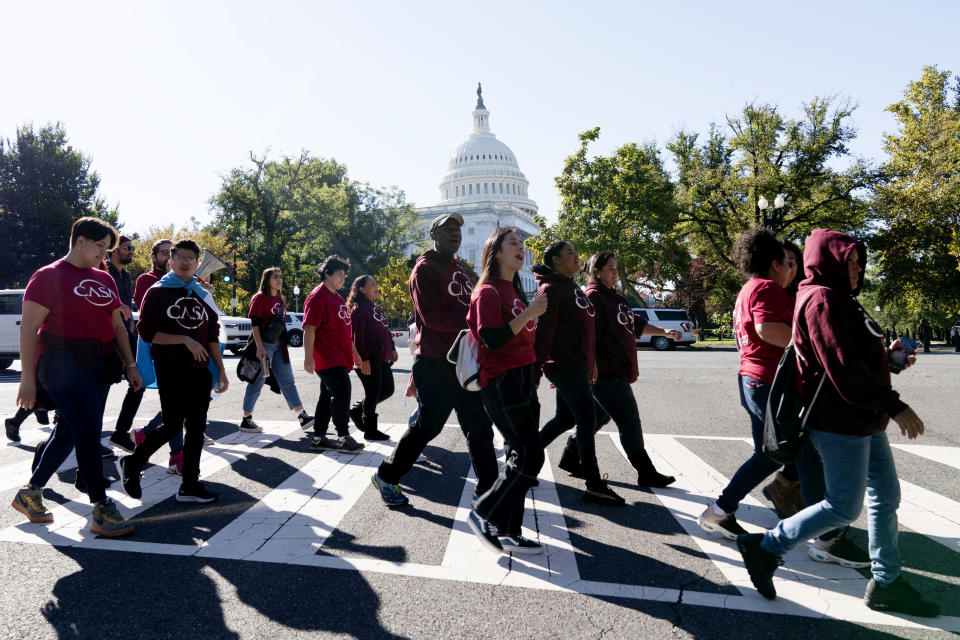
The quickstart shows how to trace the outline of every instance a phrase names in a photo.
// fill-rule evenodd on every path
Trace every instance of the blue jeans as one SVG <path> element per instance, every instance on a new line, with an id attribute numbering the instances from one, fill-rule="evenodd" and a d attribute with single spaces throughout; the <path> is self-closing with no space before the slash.
<path id="1" fill-rule="evenodd" d="M 763 432 L 766 406 L 771 385 L 747 376 L 739 376 L 740 401 L 750 418 L 754 450 L 751 456 L 736 472 L 716 502 L 718 507 L 728 513 L 734 513 L 745 496 L 779 468 L 780 464 L 776 463 L 763 453 L 762 446 Z"/>
<path id="2" fill-rule="evenodd" d="M 290 410 L 302 405 L 294 380 L 291 364 L 284 361 L 282 343 L 275 343 L 263 342 L 263 347 L 270 361 L 270 368 L 278 383 Z M 253 382 L 248 383 L 244 394 L 243 409 L 244 413 L 252 413 L 259 397 L 265 381 L 265 377 L 262 372 Z"/>
<path id="3" fill-rule="evenodd" d="M 900 574 L 897 510 L 900 499 L 900 487 L 892 454 L 886 434 L 882 431 L 866 437 L 836 434 L 810 429 L 810 439 L 823 462 L 825 486 L 825 498 L 787 519 L 783 520 L 765 535 L 762 545 L 764 549 L 779 556 L 801 543 L 834 528 L 845 526 L 856 519 L 862 510 L 865 491 L 867 497 L 869 550 L 873 577 L 878 583 L 886 585 L 894 581 Z"/>
<path id="4" fill-rule="evenodd" d="M 56 407 L 59 418 L 51 440 L 44 449 L 37 467 L 30 479 L 32 487 L 43 487 L 75 448 L 79 474 L 85 483 L 91 504 L 106 499 L 100 445 L 103 409 L 109 387 L 107 358 L 112 356 L 99 356 L 92 362 L 81 362 L 73 351 L 52 351 L 42 355 L 38 363 L 38 377 Z"/>

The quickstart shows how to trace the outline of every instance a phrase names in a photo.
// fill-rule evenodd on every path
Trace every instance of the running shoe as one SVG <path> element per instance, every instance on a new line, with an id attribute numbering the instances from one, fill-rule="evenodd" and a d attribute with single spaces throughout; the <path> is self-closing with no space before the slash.
<path id="1" fill-rule="evenodd" d="M 713 533 L 720 533 L 724 538 L 735 541 L 739 535 L 749 533 L 741 527 L 732 513 L 726 513 L 719 515 L 714 512 L 712 505 L 708 505 L 705 511 L 698 517 L 697 522 L 701 529 Z"/>
<path id="2" fill-rule="evenodd" d="M 218 500 L 218 494 L 212 492 L 206 489 L 203 483 L 198 482 L 190 485 L 183 484 L 178 491 L 176 498 L 177 502 L 186 502 L 209 503 L 214 502 Z"/>
<path id="3" fill-rule="evenodd" d="M 467 519 L 468 526 L 477 538 L 485 548 L 495 553 L 502 553 L 503 549 L 496 533 L 495 528 L 485 519 L 478 514 L 475 509 L 471 509 Z"/>
<path id="4" fill-rule="evenodd" d="M 621 506 L 625 504 L 625 500 L 611 489 L 604 480 L 597 483 L 588 483 L 583 497 L 585 501 L 612 506 Z"/>
<path id="5" fill-rule="evenodd" d="M 183 465 L 183 452 L 182 450 L 177 453 L 170 455 L 167 469 L 167 473 L 173 475 L 182 475 Z"/>
<path id="6" fill-rule="evenodd" d="M 321 436 L 319 437 L 312 437 L 310 445 L 310 449 L 314 451 L 337 451 L 339 448 L 339 441 L 325 436 Z"/>
<path id="7" fill-rule="evenodd" d="M 108 498 L 94 505 L 91 516 L 91 520 L 89 529 L 91 533 L 109 537 L 116 537 L 132 534 L 135 528 L 121 516 L 114 501 Z"/>
<path id="8" fill-rule="evenodd" d="M 777 556 L 763 549 L 761 543 L 765 534 L 744 534 L 737 536 L 736 541 L 752 583 L 760 594 L 767 599 L 772 600 L 776 598 L 776 591 L 772 578 L 776 568 L 782 564 L 782 560 Z"/>
<path id="9" fill-rule="evenodd" d="M 16 494 L 11 504 L 12 507 L 27 517 L 30 522 L 35 523 L 45 523 L 54 521 L 53 515 L 45 507 L 42 500 L 42 490 L 23 487 Z"/>
<path id="10" fill-rule="evenodd" d="M 243 418 L 239 426 L 239 431 L 247 433 L 262 433 L 264 430 L 251 419 L 253 418 L 248 416 Z"/>
<path id="11" fill-rule="evenodd" d="M 540 555 L 544 553 L 544 549 L 542 545 L 521 535 L 514 536 L 499 536 L 498 540 L 504 553 L 520 554 L 527 555 Z"/>
<path id="12" fill-rule="evenodd" d="M 303 431 L 308 431 L 313 428 L 314 424 L 314 417 L 309 415 L 305 411 L 301 411 L 301 412 L 298 416 L 300 427 Z"/>
<path id="13" fill-rule="evenodd" d="M 20 424 L 16 422 L 12 417 L 5 420 L 5 429 L 7 440 L 14 442 L 20 442 L 21 440 L 19 433 L 20 428 Z"/>
<path id="14" fill-rule="evenodd" d="M 136 445 L 128 432 L 114 431 L 109 440 L 110 444 L 111 444 L 130 453 L 134 451 Z"/>
<path id="15" fill-rule="evenodd" d="M 871 579 L 867 586 L 864 597 L 865 604 L 873 610 L 895 612 L 921 617 L 935 617 L 939 615 L 940 609 L 939 605 L 925 600 L 901 575 L 889 585 L 885 587 L 877 583 L 875 579 Z"/>
<path id="16" fill-rule="evenodd" d="M 808 555 L 816 561 L 826 563 L 836 563 L 848 568 L 868 568 L 871 564 L 871 560 L 867 552 L 854 544 L 841 535 L 830 540 L 816 539 L 809 548 Z"/>
<path id="17" fill-rule="evenodd" d="M 395 484 L 390 484 L 382 480 L 376 471 L 371 477 L 371 483 L 377 488 L 384 503 L 390 506 L 400 506 L 408 504 L 409 500 L 403 493 L 399 485 Z"/>
<path id="18" fill-rule="evenodd" d="M 345 453 L 356 453 L 365 448 L 365 444 L 357 442 L 352 436 L 347 435 L 339 438 L 338 442 L 337 451 Z"/>
<path id="19" fill-rule="evenodd" d="M 129 455 L 116 459 L 116 466 L 123 491 L 129 496 L 139 500 L 142 496 L 142 490 L 140 484 L 140 480 L 141 474 L 139 470 L 133 470 Z"/>

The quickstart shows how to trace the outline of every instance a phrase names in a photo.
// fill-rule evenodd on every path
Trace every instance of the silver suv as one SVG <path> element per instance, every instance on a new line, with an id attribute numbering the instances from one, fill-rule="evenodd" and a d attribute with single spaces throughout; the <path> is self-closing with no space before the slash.
<path id="1" fill-rule="evenodd" d="M 6 289 L 0 291 L 0 370 L 9 368 L 15 359 L 19 359 L 19 338 L 22 315 L 22 300 L 25 289 Z"/>
<path id="2" fill-rule="evenodd" d="M 675 342 L 670 338 L 663 336 L 656 336 L 644 335 L 636 340 L 637 345 L 652 345 L 657 351 L 664 351 L 679 345 L 689 345 L 696 342 L 696 337 L 693 332 L 693 323 L 685 310 L 679 309 L 651 308 L 633 308 L 634 314 L 646 319 L 650 324 L 669 330 L 676 329 L 682 332 L 681 341 Z"/>

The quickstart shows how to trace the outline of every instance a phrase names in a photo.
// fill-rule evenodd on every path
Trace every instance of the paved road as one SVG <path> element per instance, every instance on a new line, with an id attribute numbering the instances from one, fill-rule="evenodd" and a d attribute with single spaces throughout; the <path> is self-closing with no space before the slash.
<path id="1" fill-rule="evenodd" d="M 494 556 L 480 548 L 464 524 L 474 480 L 455 417 L 403 483 L 412 505 L 394 511 L 384 507 L 368 478 L 402 432 L 413 403 L 399 394 L 381 406 L 381 422 L 395 440 L 370 446 L 360 455 L 314 454 L 280 398 L 265 390 L 256 413 L 264 434 L 238 434 L 242 382 L 211 404 L 209 432 L 218 444 L 205 450 L 200 473 L 222 497 L 216 505 L 181 505 L 173 499 L 179 481 L 166 473 L 163 449 L 145 474 L 143 502 L 110 492 L 137 525 L 136 535 L 126 540 L 96 539 L 84 530 L 89 507 L 72 486 L 75 470 L 69 460 L 44 493 L 56 517 L 54 526 L 31 525 L 9 507 L 0 508 L 0 624 L 4 638 L 119 638 L 574 638 L 771 637 L 941 637 L 960 631 L 960 357 L 944 350 L 921 356 L 919 365 L 895 379 L 904 397 L 926 421 L 929 434 L 914 443 L 890 433 L 904 492 L 900 516 L 902 558 L 913 585 L 942 605 L 946 616 L 926 622 L 871 613 L 859 601 L 869 573 L 815 563 L 799 548 L 778 573 L 779 600 L 770 604 L 753 592 L 734 546 L 696 529 L 695 518 L 749 452 L 747 425 L 734 384 L 738 357 L 733 351 L 688 349 L 665 353 L 640 350 L 642 376 L 635 386 L 650 451 L 661 469 L 679 476 L 676 487 L 653 492 L 638 489 L 613 432 L 598 434 L 598 458 L 613 487 L 629 501 L 626 508 L 605 508 L 582 502 L 582 485 L 555 466 L 562 443 L 552 444 L 539 486 L 529 496 L 525 528 L 547 545 L 549 555 L 529 561 Z M 0 501 L 7 505 L 26 478 L 33 445 L 48 433 L 30 418 L 23 428 L 24 443 L 0 448 Z M 746 528 L 758 531 L 776 522 L 758 491 L 737 512 Z M 0 407 L 12 412 L 19 375 L 15 369 L 0 375 Z M 308 405 L 317 399 L 318 383 L 300 370 L 297 383 Z M 115 419 L 124 392 L 116 386 L 107 404 L 105 434 Z M 155 392 L 147 393 L 137 421 L 142 424 L 159 408 Z M 405 388 L 411 358 L 405 354 L 394 370 L 398 390 Z M 554 411 L 552 392 L 540 389 L 544 417 Z M 861 519 L 854 534 L 863 545 L 865 522 Z M 298 368 L 303 350 L 291 351 Z M 104 472 L 117 476 L 108 460 Z"/>

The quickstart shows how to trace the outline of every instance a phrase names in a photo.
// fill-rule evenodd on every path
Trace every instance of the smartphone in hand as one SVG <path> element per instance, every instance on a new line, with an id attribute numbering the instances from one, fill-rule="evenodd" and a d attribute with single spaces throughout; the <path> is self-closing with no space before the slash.
<path id="1" fill-rule="evenodd" d="M 904 368 L 907 357 L 913 355 L 919 345 L 919 340 L 903 337 L 898 339 L 899 343 L 898 348 L 893 350 L 890 355 L 889 362 L 889 368 L 892 373 L 900 373 Z"/>

